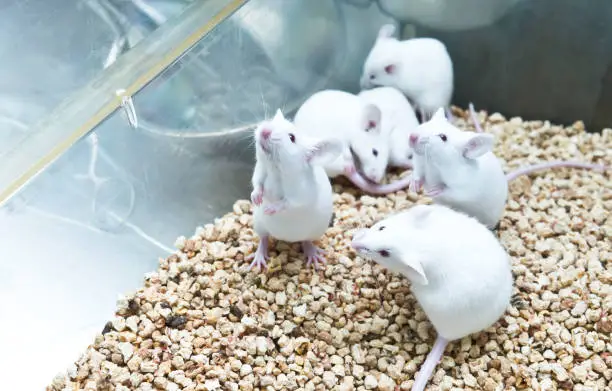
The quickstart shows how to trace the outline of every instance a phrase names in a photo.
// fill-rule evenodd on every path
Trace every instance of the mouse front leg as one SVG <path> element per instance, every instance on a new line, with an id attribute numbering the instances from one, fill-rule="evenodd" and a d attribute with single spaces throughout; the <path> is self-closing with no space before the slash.
<path id="1" fill-rule="evenodd" d="M 251 193 L 251 200 L 254 205 L 259 206 L 263 201 L 264 188 L 263 185 L 261 185 L 254 189 Z"/>
<path id="2" fill-rule="evenodd" d="M 264 207 L 264 214 L 268 215 L 272 215 L 287 209 L 288 205 L 287 201 L 284 198 L 280 200 L 269 204 Z"/>
<path id="3" fill-rule="evenodd" d="M 257 162 L 254 168 L 252 179 L 253 190 L 251 193 L 251 200 L 254 205 L 259 206 L 263 202 L 264 188 L 264 184 L 266 177 L 265 169 L 261 163 Z"/>
<path id="4" fill-rule="evenodd" d="M 318 270 L 319 267 L 327 262 L 323 256 L 325 253 L 323 250 L 315 245 L 310 241 L 302 241 L 302 247 L 303 251 L 307 258 L 307 267 L 313 265 L 315 270 Z"/>
<path id="5" fill-rule="evenodd" d="M 422 158 L 415 154 L 413 157 L 412 166 L 413 164 L 412 170 L 413 169 L 410 180 L 409 189 L 416 193 L 418 193 L 421 189 L 425 183 L 425 176 L 424 174 Z"/>
<path id="6" fill-rule="evenodd" d="M 424 191 L 424 195 L 430 197 L 436 197 L 442 194 L 446 188 L 445 184 L 440 183 L 432 186 L 426 187 Z"/>

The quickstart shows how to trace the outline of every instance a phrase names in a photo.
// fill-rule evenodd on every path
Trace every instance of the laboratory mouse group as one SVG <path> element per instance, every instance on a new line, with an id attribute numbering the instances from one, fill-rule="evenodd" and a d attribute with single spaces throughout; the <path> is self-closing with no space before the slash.
<path id="1" fill-rule="evenodd" d="M 513 281 L 509 256 L 493 231 L 502 217 L 508 196 L 508 181 L 532 171 L 563 166 L 603 170 L 609 167 L 570 161 L 548 162 L 524 168 L 506 175 L 499 160 L 493 153 L 494 137 L 480 129 L 472 104 L 469 108 L 477 131 L 462 130 L 455 126 L 449 109 L 453 86 L 453 69 L 450 57 L 441 41 L 430 38 L 416 38 L 402 41 L 394 37 L 395 27 L 386 24 L 380 29 L 375 43 L 365 61 L 360 82 L 362 90 L 358 95 L 336 90 L 319 91 L 306 100 L 291 121 L 278 109 L 273 118 L 262 122 L 254 131 L 256 162 L 252 179 L 253 226 L 260 240 L 249 267 L 266 268 L 268 257 L 268 241 L 270 237 L 289 242 L 300 242 L 308 265 L 317 269 L 325 263 L 325 252 L 313 243 L 325 234 L 333 215 L 333 200 L 330 179 L 342 174 L 363 191 L 374 194 L 385 194 L 406 188 L 430 197 L 432 205 L 418 205 L 396 213 L 352 235 L 352 248 L 361 256 L 371 259 L 391 271 L 402 274 L 410 281 L 412 292 L 437 332 L 437 340 L 419 371 L 412 390 L 423 390 L 448 343 L 490 327 L 503 315 L 511 300 Z M 380 185 L 388 166 L 394 166 L 413 170 L 410 174 L 392 183 Z"/>

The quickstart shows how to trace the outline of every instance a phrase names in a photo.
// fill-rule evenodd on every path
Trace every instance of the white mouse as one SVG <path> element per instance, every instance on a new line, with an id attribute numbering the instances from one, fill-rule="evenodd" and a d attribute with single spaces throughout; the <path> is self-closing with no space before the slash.
<path id="1" fill-rule="evenodd" d="M 443 107 L 448 111 L 452 97 L 454 78 L 452 61 L 444 43 L 434 38 L 414 38 L 402 41 L 395 37 L 396 27 L 391 24 L 386 24 L 380 28 L 377 38 L 364 63 L 362 75 L 360 81 L 361 88 L 371 88 L 375 86 L 391 86 L 397 88 L 404 93 L 420 112 L 422 121 L 427 121 L 438 108 Z"/>
<path id="2" fill-rule="evenodd" d="M 391 271 L 404 275 L 411 283 L 412 292 L 438 334 L 434 346 L 421 367 L 412 387 L 412 391 L 422 391 L 442 356 L 448 343 L 481 331 L 495 324 L 508 308 L 512 296 L 513 284 L 510 258 L 494 234 L 475 219 L 441 205 L 418 205 L 378 222 L 370 228 L 357 231 L 353 237 L 352 246 L 360 255 L 370 258 Z"/>
<path id="3" fill-rule="evenodd" d="M 418 191 L 423 187 L 425 195 L 433 198 L 434 203 L 446 205 L 476 218 L 491 229 L 495 228 L 501 219 L 508 197 L 508 182 L 521 175 L 544 169 L 563 167 L 570 167 L 600 170 L 606 170 L 605 166 L 595 164 L 572 161 L 556 161 L 533 165 L 515 170 L 505 175 L 500 160 L 493 154 L 494 135 L 481 132 L 464 131 L 451 124 L 444 115 L 444 111 L 441 107 L 429 121 L 418 126 L 415 133 L 410 136 L 410 142 L 414 152 L 412 177 L 403 181 L 411 181 L 412 191 Z M 394 186 L 401 186 L 397 182 Z"/>
<path id="4" fill-rule="evenodd" d="M 379 87 L 361 91 L 357 96 L 366 102 L 376 105 L 381 111 L 381 132 L 387 139 L 389 143 L 389 157 L 388 166 L 404 168 L 412 168 L 412 152 L 409 142 L 409 136 L 419 124 L 419 122 L 412 106 L 404 94 L 394 87 Z"/>
<path id="5" fill-rule="evenodd" d="M 279 108 L 273 119 L 261 123 L 255 130 L 256 160 L 252 179 L 253 191 L 250 197 L 254 205 L 253 218 L 254 231 L 261 237 L 257 250 L 249 258 L 254 258 L 248 269 L 255 267 L 266 268 L 268 256 L 268 240 L 270 236 L 288 242 L 301 242 L 303 250 L 307 258 L 307 266 L 314 265 L 315 269 L 325 261 L 322 250 L 312 243 L 323 235 L 327 229 L 333 213 L 332 186 L 322 166 L 336 159 L 342 152 L 342 141 L 329 137 L 317 139 L 298 133 L 294 124 L 286 119 Z"/>
<path id="6" fill-rule="evenodd" d="M 339 138 L 344 144 L 343 154 L 334 161 L 325 165 L 325 170 L 330 179 L 339 175 L 344 175 L 365 191 L 370 185 L 378 183 L 382 180 L 386 172 L 389 155 L 389 144 L 382 133 L 381 120 L 381 111 L 376 105 L 365 102 L 356 95 L 347 92 L 336 90 L 322 90 L 309 97 L 298 110 L 294 118 L 294 122 L 300 133 L 308 136 L 317 138 L 333 136 Z"/>

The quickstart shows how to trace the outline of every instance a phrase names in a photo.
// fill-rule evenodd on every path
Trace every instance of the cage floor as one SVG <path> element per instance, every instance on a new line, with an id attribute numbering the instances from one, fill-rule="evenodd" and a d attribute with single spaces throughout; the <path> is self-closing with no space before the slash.
<path id="1" fill-rule="evenodd" d="M 435 332 L 411 294 L 407 280 L 357 256 L 348 246 L 354 229 L 371 224 L 392 212 L 429 199 L 401 191 L 381 198 L 364 195 L 344 183 L 335 183 L 335 221 L 320 242 L 327 253 L 328 265 L 318 273 L 307 269 L 298 245 L 272 241 L 268 273 L 248 272 L 245 257 L 255 250 L 258 239 L 252 230 L 251 202 L 238 200 L 230 214 L 177 240 L 178 253 L 160 261 L 158 270 L 145 278 L 143 287 L 118 303 L 117 314 L 98 326 L 99 332 L 88 347 L 82 339 L 83 355 L 71 369 L 55 378 L 48 390 L 274 390 L 408 390 L 433 341 Z M 510 187 L 510 199 L 498 233 L 513 261 L 516 300 L 495 326 L 450 345 L 427 389 L 483 389 L 492 391 L 506 387 L 541 389 L 608 389 L 612 378 L 612 246 L 612 181 L 609 173 L 564 168 L 541 172 L 515 180 Z M 580 122 L 565 128 L 541 121 L 506 120 L 501 114 L 480 114 L 485 130 L 497 136 L 496 154 L 505 161 L 506 170 L 537 161 L 570 158 L 612 165 L 612 130 L 606 129 L 600 134 L 587 134 Z M 460 126 L 469 127 L 464 111 L 454 109 Z"/>

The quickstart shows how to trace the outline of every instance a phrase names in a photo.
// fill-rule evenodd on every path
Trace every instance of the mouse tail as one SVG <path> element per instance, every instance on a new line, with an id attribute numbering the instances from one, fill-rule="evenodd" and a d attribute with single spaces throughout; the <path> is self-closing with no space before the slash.
<path id="1" fill-rule="evenodd" d="M 469 106 L 469 110 L 470 116 L 475 128 L 477 133 L 482 133 L 483 131 L 478 119 L 477 114 L 475 110 L 474 106 L 470 101 Z"/>
<path id="2" fill-rule="evenodd" d="M 509 182 L 513 180 L 522 175 L 528 174 L 537 171 L 554 168 L 568 167 L 575 168 L 580 168 L 600 171 L 604 171 L 610 168 L 606 166 L 598 164 L 588 163 L 573 161 L 551 161 L 553 162 L 548 162 L 531 165 L 526 167 L 520 168 L 507 174 L 506 178 Z"/>
<path id="3" fill-rule="evenodd" d="M 353 172 L 352 174 L 347 176 L 350 181 L 356 186 L 363 191 L 370 194 L 379 195 L 384 195 L 392 193 L 409 187 L 411 181 L 411 177 L 412 176 L 408 175 L 393 182 L 392 183 L 380 185 L 381 184 L 374 184 L 366 180 L 357 172 Z"/>
<path id="4" fill-rule="evenodd" d="M 431 351 L 427 356 L 425 361 L 422 365 L 416 376 L 415 381 L 412 387 L 411 391 L 421 391 L 425 390 L 426 385 L 432 375 L 434 370 L 438 363 L 440 361 L 449 342 L 450 341 L 440 336 L 438 336 Z"/>

